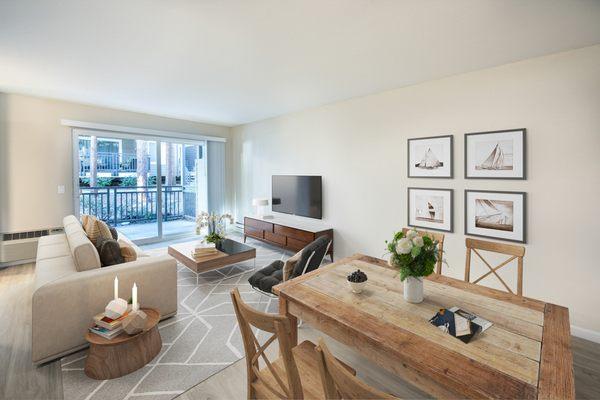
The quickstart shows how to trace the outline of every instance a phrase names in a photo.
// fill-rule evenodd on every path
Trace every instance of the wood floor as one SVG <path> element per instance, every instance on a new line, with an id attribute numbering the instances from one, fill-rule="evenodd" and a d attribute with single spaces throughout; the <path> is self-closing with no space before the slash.
<path id="1" fill-rule="evenodd" d="M 14 400 L 55 399 L 63 399 L 62 380 L 59 360 L 36 368 L 31 362 L 31 297 L 33 286 L 33 263 L 0 270 L 0 399 Z M 326 338 L 328 344 L 336 356 L 356 368 L 359 376 L 373 386 L 405 398 L 426 398 L 424 394 L 409 384 L 401 381 L 391 374 L 375 365 L 345 346 Z M 246 397 L 246 380 L 245 361 L 242 359 L 194 387 L 179 397 L 180 400 L 217 399 L 242 399 Z M 600 344 L 573 337 L 572 342 L 576 388 L 577 399 L 600 399 Z M 316 342 L 321 333 L 304 324 L 299 330 L 300 340 L 308 339 Z"/>

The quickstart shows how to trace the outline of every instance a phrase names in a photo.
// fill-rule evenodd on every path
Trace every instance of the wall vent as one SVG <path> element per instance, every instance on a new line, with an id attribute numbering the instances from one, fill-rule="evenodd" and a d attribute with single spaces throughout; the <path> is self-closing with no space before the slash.
<path id="1" fill-rule="evenodd" d="M 20 232 L 4 233 L 0 235 L 0 266 L 4 266 L 18 264 L 18 263 L 35 259 L 37 252 L 37 245 L 40 237 L 59 233 L 63 232 L 63 228 L 49 228 L 39 230 Z"/>

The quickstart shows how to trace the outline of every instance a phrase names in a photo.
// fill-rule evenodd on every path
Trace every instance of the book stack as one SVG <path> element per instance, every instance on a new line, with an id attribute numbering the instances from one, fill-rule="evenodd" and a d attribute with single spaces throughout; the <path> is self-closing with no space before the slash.
<path id="1" fill-rule="evenodd" d="M 123 330 L 122 322 L 125 317 L 129 314 L 129 309 L 120 317 L 116 319 L 109 318 L 103 313 L 97 315 L 93 317 L 94 322 L 94 326 L 89 328 L 90 332 L 91 332 L 109 340 L 114 338 L 120 334 Z"/>
<path id="2" fill-rule="evenodd" d="M 467 343 L 478 333 L 483 332 L 492 326 L 492 323 L 478 316 L 456 307 L 453 307 L 449 309 L 442 309 L 431 318 L 430 322 L 446 333 L 447 333 L 459 339 L 465 343 Z"/>
<path id="3" fill-rule="evenodd" d="M 195 247 L 191 254 L 193 258 L 205 257 L 211 255 L 215 255 L 219 253 L 220 252 L 216 249 L 214 244 L 210 243 L 208 244 L 204 244 L 200 246 Z"/>

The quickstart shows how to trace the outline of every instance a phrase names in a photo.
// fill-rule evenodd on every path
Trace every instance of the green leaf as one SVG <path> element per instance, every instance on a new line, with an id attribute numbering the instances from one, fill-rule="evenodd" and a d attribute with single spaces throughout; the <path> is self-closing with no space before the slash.
<path id="1" fill-rule="evenodd" d="M 416 246 L 412 248 L 411 253 L 412 257 L 415 258 L 421 253 L 421 248 Z"/>

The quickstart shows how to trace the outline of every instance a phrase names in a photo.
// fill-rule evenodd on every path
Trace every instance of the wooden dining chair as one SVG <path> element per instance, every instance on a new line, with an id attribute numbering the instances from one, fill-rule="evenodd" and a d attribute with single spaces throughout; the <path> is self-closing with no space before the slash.
<path id="1" fill-rule="evenodd" d="M 436 266 L 436 274 L 442 274 L 443 252 L 444 241 L 445 235 L 442 233 L 422 230 L 418 230 L 414 228 L 403 228 L 402 230 L 405 235 L 410 230 L 414 229 L 420 237 L 426 235 L 433 239 L 438 241 L 438 258 Z"/>
<path id="2" fill-rule="evenodd" d="M 315 351 L 315 344 L 309 341 L 304 341 L 299 345 L 292 348 L 291 343 L 291 320 L 284 315 L 263 313 L 252 308 L 244 303 L 237 288 L 231 291 L 231 296 L 242 337 L 246 356 L 247 376 L 247 389 L 248 399 L 324 399 L 325 395 L 320 384 L 318 361 L 318 357 Z M 276 340 L 278 341 L 280 357 L 271 362 L 264 351 Z M 258 341 L 251 327 L 273 334 L 261 345 Z M 261 357 L 266 367 L 259 369 L 259 361 Z M 356 373 L 350 367 L 346 367 L 352 373 Z"/>
<path id="3" fill-rule="evenodd" d="M 492 274 L 501 282 L 508 292 L 515 294 L 501 277 L 497 273 L 498 270 L 516 259 L 517 261 L 517 295 L 522 297 L 523 287 L 523 258 L 525 254 L 525 248 L 521 246 L 466 238 L 466 245 L 465 281 L 470 282 L 471 258 L 471 252 L 475 253 L 484 263 L 488 267 L 489 271 L 473 281 L 472 283 L 477 283 L 488 276 Z M 493 268 L 480 252 L 481 250 L 484 251 L 503 254 L 510 257 L 505 260 Z"/>
<path id="4" fill-rule="evenodd" d="M 321 378 L 321 382 L 327 399 L 397 399 L 395 397 L 372 387 L 368 385 L 349 372 L 333 355 L 327 347 L 323 339 L 321 338 L 318 345 L 315 349 L 319 357 L 319 370 Z"/>

